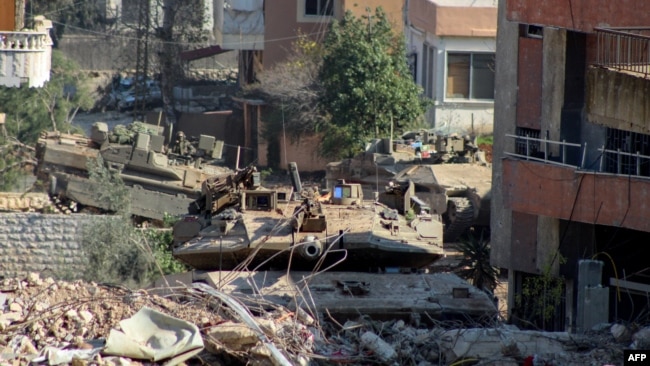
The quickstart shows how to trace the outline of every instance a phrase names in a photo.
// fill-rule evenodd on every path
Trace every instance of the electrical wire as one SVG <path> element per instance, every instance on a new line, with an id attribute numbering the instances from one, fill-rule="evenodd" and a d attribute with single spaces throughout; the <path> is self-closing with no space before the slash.
<path id="1" fill-rule="evenodd" d="M 139 40 L 139 38 L 135 37 L 120 35 L 110 32 L 102 32 L 80 27 L 75 26 L 64 23 L 57 21 L 52 20 L 52 23 L 60 25 L 69 28 L 83 31 L 88 33 L 116 39 L 131 40 Z M 271 39 L 265 39 L 264 43 L 282 42 L 288 40 L 293 40 L 301 38 L 301 35 L 294 35 L 296 36 L 291 36 L 275 38 Z M 161 44 L 180 45 L 205 45 L 207 42 L 181 42 L 159 41 L 154 41 Z M 257 42 L 246 42 L 240 41 L 239 45 L 255 44 Z M 224 48 L 227 48 L 228 46 L 232 46 L 233 44 L 229 43 L 228 44 L 224 44 L 220 45 Z M 307 36 L 317 35 L 319 32 L 308 33 Z"/>

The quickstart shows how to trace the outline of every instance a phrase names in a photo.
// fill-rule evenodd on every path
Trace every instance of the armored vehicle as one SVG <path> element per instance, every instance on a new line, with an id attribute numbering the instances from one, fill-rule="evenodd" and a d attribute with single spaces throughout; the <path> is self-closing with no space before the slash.
<path id="1" fill-rule="evenodd" d="M 131 213 L 142 218 L 160 220 L 166 215 L 179 216 L 187 214 L 191 203 L 202 195 L 201 184 L 207 177 L 230 170 L 219 165 L 223 143 L 211 136 L 201 135 L 195 142 L 178 132 L 176 143 L 170 148 L 166 145 L 161 127 L 135 122 L 128 126 L 118 125 L 111 132 L 105 123 L 97 122 L 93 126 L 89 137 L 77 134 L 65 134 L 57 132 L 45 132 L 38 141 L 36 152 L 38 163 L 36 170 L 37 177 L 46 184 L 49 194 L 58 201 L 65 201 L 73 208 L 112 211 L 111 199 L 100 187 L 98 182 L 89 178 L 90 168 L 100 160 L 109 171 L 118 173 L 130 195 Z"/>
<path id="2" fill-rule="evenodd" d="M 478 149 L 474 138 L 457 134 L 437 134 L 433 131 L 425 130 L 407 132 L 399 139 L 375 139 L 367 145 L 365 150 L 354 157 L 330 163 L 326 167 L 326 176 L 328 188 L 340 179 L 344 179 L 370 185 L 383 186 L 389 182 L 395 174 L 409 166 L 416 164 L 471 163 L 485 159 Z"/>
<path id="3" fill-rule="evenodd" d="M 444 226 L 444 242 L 452 242 L 457 240 L 472 227 L 489 227 L 490 221 L 491 181 L 492 172 L 490 167 L 478 164 L 424 164 L 422 165 L 413 165 L 399 172 L 394 178 L 392 186 L 397 190 L 405 190 L 411 182 L 414 186 L 415 192 L 431 209 L 431 213 L 442 215 Z"/>
<path id="4" fill-rule="evenodd" d="M 338 181 L 328 194 L 322 195 L 318 189 L 301 187 L 296 165 L 291 162 L 290 169 L 294 188 L 287 192 L 262 187 L 258 173 L 253 166 L 231 174 L 224 174 L 208 178 L 203 185 L 203 195 L 194 205 L 200 212 L 186 216 L 174 226 L 173 257 L 196 269 L 205 270 L 261 269 L 286 268 L 310 270 L 332 268 L 336 270 L 373 271 L 389 268 L 422 268 L 442 256 L 442 223 L 435 217 L 424 211 L 407 219 L 403 214 L 377 201 L 364 200 L 360 185 Z M 410 207 L 411 191 L 402 196 Z"/>
<path id="5" fill-rule="evenodd" d="M 483 152 L 479 150 L 474 138 L 453 133 L 445 135 L 426 130 L 406 132 L 400 140 L 383 139 L 374 141 L 368 145 L 365 151 L 353 158 L 327 164 L 326 172 L 328 186 L 340 179 L 358 182 L 373 188 L 392 184 L 391 190 L 396 192 L 402 189 L 408 189 L 408 182 L 413 180 L 417 196 L 431 208 L 432 214 L 441 215 L 444 223 L 444 241 L 455 241 L 471 227 L 489 227 L 489 215 L 491 183 L 491 170 Z"/>

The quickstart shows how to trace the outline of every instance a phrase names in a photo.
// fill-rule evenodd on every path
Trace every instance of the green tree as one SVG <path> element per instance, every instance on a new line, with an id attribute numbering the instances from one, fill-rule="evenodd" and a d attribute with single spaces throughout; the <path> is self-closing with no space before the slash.
<path id="1" fill-rule="evenodd" d="M 0 111 L 6 114 L 6 129 L 0 131 L 0 173 L 0 187 L 4 190 L 12 189 L 16 182 L 23 174 L 20 170 L 27 163 L 33 163 L 33 156 L 28 156 L 26 146 L 35 144 L 41 132 L 45 130 L 61 130 L 75 132 L 79 130 L 70 124 L 78 111 L 92 107 L 93 102 L 90 91 L 85 83 L 85 78 L 75 63 L 65 58 L 61 52 L 55 50 L 52 55 L 51 78 L 42 88 L 30 88 L 26 85 L 16 88 L 0 87 Z"/>
<path id="2" fill-rule="evenodd" d="M 54 26 L 54 30 L 52 36 L 55 43 L 62 37 L 65 31 L 66 27 L 97 31 L 104 31 L 107 25 L 110 25 L 101 9 L 106 7 L 105 1 L 95 0 L 86 0 L 82 1 L 68 0 L 33 0 L 26 2 L 25 9 L 26 18 L 28 23 L 32 21 L 34 16 L 43 15 L 47 18 L 55 21 Z M 27 24 L 28 28 L 31 25 Z"/>
<path id="3" fill-rule="evenodd" d="M 264 99 L 266 103 L 263 135 L 268 144 L 268 157 L 269 165 L 274 168 L 280 168 L 276 165 L 280 160 L 281 145 L 285 137 L 294 140 L 303 135 L 314 133 L 322 124 L 328 122 L 319 105 L 319 99 L 321 84 L 318 77 L 323 60 L 323 50 L 322 45 L 300 31 L 297 40 L 292 43 L 292 47 L 285 61 L 279 63 L 258 75 L 259 83 L 252 84 L 245 86 L 243 91 L 248 97 Z"/>
<path id="4" fill-rule="evenodd" d="M 53 50 L 50 81 L 41 88 L 30 88 L 25 85 L 17 88 L 0 87 L 0 112 L 6 112 L 6 123 L 8 135 L 14 137 L 21 142 L 27 144 L 34 144 L 43 130 L 61 130 L 68 131 L 72 129 L 71 122 L 78 111 L 91 108 L 93 103 L 90 91 L 85 83 L 85 77 L 76 63 L 66 58 L 60 51 Z"/>
<path id="5" fill-rule="evenodd" d="M 325 53 L 320 78 L 323 87 L 320 104 L 330 118 L 330 123 L 324 127 L 323 154 L 332 157 L 339 157 L 360 151 L 370 138 L 388 137 L 392 127 L 396 133 L 413 125 L 424 112 L 428 102 L 421 95 L 421 88 L 414 83 L 407 63 L 404 38 L 401 34 L 396 34 L 382 9 L 378 7 L 373 16 L 368 9 L 368 17 L 356 18 L 348 10 L 342 20 L 333 22 L 324 42 Z"/>
<path id="6" fill-rule="evenodd" d="M 94 101 L 86 81 L 86 75 L 80 71 L 79 66 L 73 61 L 67 58 L 60 52 L 55 50 L 52 55 L 52 59 L 51 80 L 42 88 L 36 89 L 38 98 L 48 114 L 52 130 L 56 131 L 60 127 L 70 129 L 73 120 L 79 110 L 88 110 L 93 107 Z"/>
<path id="7" fill-rule="evenodd" d="M 89 177 L 93 184 L 89 185 L 99 200 L 106 202 L 115 215 L 110 216 L 104 215 L 93 218 L 83 226 L 82 248 L 86 262 L 83 278 L 89 281 L 118 283 L 139 288 L 162 275 L 184 271 L 188 268 L 173 257 L 171 252 L 172 232 L 169 227 L 175 222 L 168 216 L 164 222 L 166 229 L 141 229 L 133 225 L 130 209 L 130 194 L 118 172 L 108 169 L 100 157 L 99 159 L 88 162 Z"/>

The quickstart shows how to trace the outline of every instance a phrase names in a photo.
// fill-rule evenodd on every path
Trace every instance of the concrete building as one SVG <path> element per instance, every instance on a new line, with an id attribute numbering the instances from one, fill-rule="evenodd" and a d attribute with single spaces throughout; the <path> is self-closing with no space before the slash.
<path id="1" fill-rule="evenodd" d="M 381 6 L 393 23 L 397 32 L 403 32 L 403 15 L 404 0 L 276 0 L 268 3 L 263 0 L 216 0 L 215 9 L 215 27 L 220 28 L 223 36 L 223 49 L 239 50 L 240 58 L 239 68 L 243 82 L 253 82 L 255 74 L 263 69 L 269 69 L 279 62 L 284 61 L 292 48 L 292 43 L 301 35 L 307 35 L 318 41 L 323 39 L 329 23 L 334 19 L 341 19 L 346 11 L 351 11 L 356 17 L 366 14 L 369 7 L 374 14 L 374 9 Z"/>
<path id="2" fill-rule="evenodd" d="M 50 78 L 52 47 L 52 42 L 49 33 L 53 23 L 41 16 L 35 17 L 33 29 L 25 29 L 24 15 L 26 3 L 22 0 L 0 0 L 0 86 L 17 87 L 25 84 L 31 87 L 42 87 Z"/>
<path id="3" fill-rule="evenodd" d="M 650 2 L 643 0 L 616 2 L 601 0 L 550 0 L 539 2 L 520 0 L 500 0 L 498 9 L 492 209 L 491 222 L 492 265 L 507 269 L 509 277 L 509 305 L 515 318 L 525 311 L 517 300 L 525 297 L 524 291 L 538 275 L 546 275 L 556 279 L 563 287 L 552 315 L 544 326 L 558 330 L 584 331 L 597 322 L 630 321 L 647 309 L 647 296 L 650 291 L 648 257 L 650 250 L 650 179 L 650 78 L 649 38 Z"/>
<path id="4" fill-rule="evenodd" d="M 456 132 L 467 133 L 492 133 L 494 98 L 494 73 L 496 41 L 497 9 L 496 0 L 406 0 L 405 33 L 410 62 L 415 71 L 415 81 L 422 86 L 426 96 L 432 99 L 434 103 L 427 113 L 427 119 L 431 126 L 444 133 Z"/>
<path id="5" fill-rule="evenodd" d="M 239 78 L 242 85 L 256 81 L 256 74 L 264 70 L 269 70 L 278 63 L 284 61 L 292 50 L 292 43 L 302 35 L 307 35 L 318 41 L 323 40 L 330 22 L 334 19 L 341 19 L 348 9 L 356 16 L 366 15 L 369 8 L 372 15 L 377 7 L 382 7 L 398 34 L 404 31 L 404 0 L 276 0 L 272 1 L 254 0 L 219 0 L 222 5 L 216 4 L 214 9 L 223 9 L 223 14 L 215 17 L 215 23 L 218 28 L 221 23 L 224 49 L 239 50 Z M 329 161 L 318 155 L 319 136 L 303 136 L 299 139 L 283 138 L 281 146 L 265 140 L 262 114 L 261 101 L 248 101 L 243 104 L 246 136 L 244 148 L 252 150 L 259 166 L 269 165 L 269 155 L 276 155 L 279 160 L 278 166 L 286 167 L 289 161 L 297 162 L 302 172 L 322 171 Z"/>

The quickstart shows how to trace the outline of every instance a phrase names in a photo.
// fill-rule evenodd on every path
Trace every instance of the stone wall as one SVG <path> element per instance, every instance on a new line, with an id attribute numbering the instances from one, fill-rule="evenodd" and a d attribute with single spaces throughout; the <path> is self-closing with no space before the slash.
<path id="1" fill-rule="evenodd" d="M 58 275 L 73 275 L 77 277 L 74 272 L 80 272 L 83 266 L 83 257 L 81 253 L 81 234 L 84 222 L 88 221 L 91 216 L 79 214 L 71 215 L 27 213 L 6 213 L 0 215 L 0 278 L 5 277 L 23 276 L 30 272 L 46 273 L 51 276 Z"/>
<path id="2" fill-rule="evenodd" d="M 137 42 L 131 37 L 113 37 L 97 35 L 87 35 L 66 33 L 57 43 L 57 48 L 63 52 L 67 57 L 76 61 L 83 70 L 91 70 L 95 71 L 133 69 L 136 63 L 135 54 L 136 56 Z M 237 62 L 238 56 L 235 50 L 221 54 L 190 62 L 188 66 L 192 69 L 228 69 L 237 68 Z M 150 67 L 155 71 L 157 66 L 152 55 Z"/>

